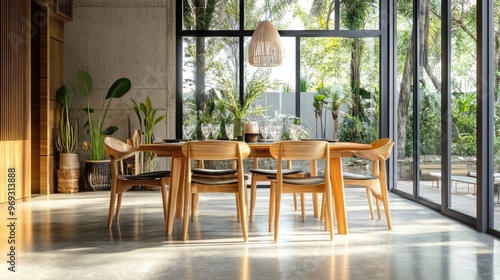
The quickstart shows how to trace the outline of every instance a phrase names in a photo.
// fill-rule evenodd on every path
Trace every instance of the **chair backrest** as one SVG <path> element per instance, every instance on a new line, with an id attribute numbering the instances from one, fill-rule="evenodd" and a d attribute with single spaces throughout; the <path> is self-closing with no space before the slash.
<path id="1" fill-rule="evenodd" d="M 249 146 L 243 142 L 233 141 L 215 140 L 210 141 L 198 141 L 188 142 L 183 145 L 182 150 L 183 154 L 187 157 L 192 160 L 234 160 L 243 159 L 247 158 L 250 152 Z"/>
<path id="2" fill-rule="evenodd" d="M 352 153 L 361 158 L 368 159 L 373 161 L 372 175 L 379 176 L 381 170 L 385 170 L 385 162 L 390 156 L 394 143 L 388 138 L 382 138 L 371 143 L 372 149 L 368 150 L 360 151 Z"/>
<path id="3" fill-rule="evenodd" d="M 130 157 L 138 153 L 138 149 L 119 140 L 115 138 L 111 137 L 107 136 L 109 137 L 105 137 L 104 141 L 105 147 L 106 152 L 112 161 L 117 161 L 125 159 Z"/>
<path id="4" fill-rule="evenodd" d="M 190 160 L 231 160 L 236 163 L 238 170 L 237 175 L 242 183 L 244 176 L 243 159 L 247 158 L 250 152 L 249 146 L 245 142 L 217 140 L 210 141 L 194 141 L 183 144 L 182 151 L 188 160 L 186 176 L 186 182 L 191 182 L 191 167 Z"/>
<path id="5" fill-rule="evenodd" d="M 384 161 L 388 159 L 389 158 L 392 151 L 392 148 L 394 144 L 389 138 L 382 138 L 371 143 L 372 149 L 369 150 L 361 151 L 354 152 L 354 156 L 355 155 L 362 158 L 373 160 L 379 160 Z"/>
<path id="6" fill-rule="evenodd" d="M 283 169 L 283 161 L 285 160 L 289 161 L 294 160 L 308 160 L 312 164 L 316 164 L 316 160 L 320 160 L 323 159 L 325 163 L 325 167 L 324 174 L 325 178 L 329 177 L 330 164 L 330 160 L 329 143 L 325 141 L 284 141 L 272 144 L 270 148 L 270 152 L 273 157 L 277 159 L 278 164 L 277 168 L 278 174 L 281 174 Z"/>
<path id="7" fill-rule="evenodd" d="M 278 142 L 271 145 L 270 152 L 273 157 L 279 160 L 315 160 L 329 158 L 329 146 L 328 142 L 324 141 L 281 141 L 283 142 Z"/>

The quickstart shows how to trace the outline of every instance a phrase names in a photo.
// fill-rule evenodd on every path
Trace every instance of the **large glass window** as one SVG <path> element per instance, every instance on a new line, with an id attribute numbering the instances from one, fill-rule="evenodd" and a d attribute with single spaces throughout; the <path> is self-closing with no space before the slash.
<path id="1" fill-rule="evenodd" d="M 207 4 L 212 1 L 183 1 L 182 60 L 182 125 L 194 124 L 196 128 L 191 138 L 199 139 L 203 137 L 201 127 L 203 123 L 218 123 L 222 129 L 212 138 L 227 138 L 227 133 L 223 128 L 225 123 L 233 122 L 236 116 L 231 109 L 231 104 L 243 104 L 256 96 L 249 110 L 256 114 L 245 114 L 245 121 L 269 122 L 280 118 L 285 128 L 290 122 L 299 120 L 305 128 L 304 137 L 317 138 L 337 138 L 343 141 L 370 142 L 379 137 L 379 122 L 380 60 L 379 1 L 273 1 L 246 1 L 233 0 L 229 1 L 213 1 L 213 7 Z M 254 29 L 260 20 L 272 20 L 281 34 L 284 57 L 282 66 L 269 68 L 255 67 L 248 64 L 247 53 L 250 39 L 248 30 Z M 244 4 L 244 31 L 239 26 L 239 2 Z M 349 31 L 341 31 L 339 26 L 348 27 Z M 284 140 L 289 138 L 284 131 L 281 136 Z M 308 34 L 307 30 L 315 30 L 315 35 Z M 202 29 L 212 31 L 201 33 Z"/>
<path id="2" fill-rule="evenodd" d="M 211 1 L 177 0 L 178 14 L 182 26 L 177 37 L 178 60 L 177 95 L 179 121 L 176 128 L 178 135 L 183 124 L 192 123 L 198 125 L 193 137 L 202 138 L 200 124 L 204 122 L 232 122 L 227 104 L 244 104 L 253 97 L 249 110 L 260 114 L 246 116 L 246 120 L 267 121 L 274 118 L 296 122 L 300 118 L 309 138 L 337 138 L 341 141 L 369 142 L 381 136 L 394 135 L 395 148 L 392 159 L 397 168 L 397 184 L 391 185 L 397 193 L 427 205 L 470 224 L 476 222 L 483 223 L 485 219 L 476 219 L 490 214 L 476 211 L 486 203 L 493 209 L 487 220 L 494 221 L 493 227 L 498 230 L 500 222 L 499 206 L 500 140 L 499 57 L 500 1 L 493 1 L 494 15 L 493 22 L 485 10 L 476 8 L 476 1 L 460 0 L 386 1 L 337 0 L 319 1 L 295 0 L 219 0 Z M 494 84 L 494 116 L 494 155 L 490 155 L 494 160 L 494 183 L 480 186 L 476 180 L 478 165 L 489 171 L 489 161 L 477 152 L 478 139 L 489 139 L 485 133 L 478 135 L 479 119 L 484 121 L 484 113 L 477 110 L 477 77 L 478 57 L 483 57 L 485 66 L 490 56 L 476 50 L 484 44 L 477 31 L 478 18 L 483 27 L 487 23 L 494 27 L 492 42 L 494 46 L 494 77 L 480 77 Z M 253 32 L 260 20 L 271 20 L 280 32 L 284 47 L 284 61 L 281 67 L 265 68 L 250 66 L 247 61 L 248 45 Z M 483 201 L 476 197 L 478 187 L 489 194 L 489 201 Z M 222 128 L 214 137 L 227 137 Z M 389 43 L 393 33 L 396 39 Z M 393 9 L 397 14 L 389 14 Z M 348 170 L 351 163 L 345 165 Z"/>
<path id="3" fill-rule="evenodd" d="M 235 0 L 225 1 L 207 1 L 187 0 L 180 3 L 179 4 L 183 8 L 182 13 L 183 30 L 237 30 L 240 28 L 239 23 L 239 1 Z"/>
<path id="4" fill-rule="evenodd" d="M 341 29 L 352 30 L 373 29 L 379 29 L 379 0 L 347 0 L 341 1 L 340 8 L 341 17 L 345 20 L 341 20 Z"/>

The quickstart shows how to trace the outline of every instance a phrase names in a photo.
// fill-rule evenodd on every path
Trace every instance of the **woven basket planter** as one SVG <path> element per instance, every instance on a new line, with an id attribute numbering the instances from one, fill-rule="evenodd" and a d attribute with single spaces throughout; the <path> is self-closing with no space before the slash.
<path id="1" fill-rule="evenodd" d="M 58 182 L 58 193 L 73 193 L 78 192 L 79 188 L 80 168 L 78 154 L 70 153 L 61 153 L 59 157 L 59 168 L 57 172 Z"/>

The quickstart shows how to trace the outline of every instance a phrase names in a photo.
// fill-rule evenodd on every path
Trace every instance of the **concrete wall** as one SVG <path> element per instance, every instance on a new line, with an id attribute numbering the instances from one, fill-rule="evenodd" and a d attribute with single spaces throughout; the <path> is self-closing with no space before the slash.
<path id="1" fill-rule="evenodd" d="M 73 78 L 79 69 L 86 69 L 93 78 L 94 86 L 91 107 L 97 109 L 101 107 L 108 89 L 117 78 L 126 77 L 132 81 L 132 90 L 119 100 L 114 98 L 104 126 L 115 125 L 120 129 L 113 135 L 122 140 L 129 137 L 128 122 L 132 131 L 139 128 L 139 122 L 133 110 L 132 99 L 142 103 L 148 95 L 161 114 L 167 114 L 166 120 L 155 127 L 155 136 L 157 140 L 175 137 L 175 1 L 168 0 L 74 0 L 73 21 L 65 25 L 65 84 L 73 86 Z M 85 98 L 75 94 L 73 105 L 75 111 L 85 107 Z M 88 139 L 84 125 L 87 117 L 80 115 L 81 142 Z M 81 159 L 88 159 L 88 155 L 81 153 Z M 100 112 L 94 112 L 95 117 Z"/>

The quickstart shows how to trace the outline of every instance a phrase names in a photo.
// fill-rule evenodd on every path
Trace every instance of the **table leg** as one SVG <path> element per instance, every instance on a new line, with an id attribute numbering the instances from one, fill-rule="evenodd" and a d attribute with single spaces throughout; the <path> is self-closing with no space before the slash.
<path id="1" fill-rule="evenodd" d="M 175 157 L 172 159 L 171 178 L 171 184 L 169 189 L 168 204 L 166 231 L 167 235 L 171 235 L 173 230 L 174 214 L 175 214 L 176 204 L 178 207 L 177 197 L 181 195 L 183 188 L 183 173 L 184 171 L 182 158 Z"/>
<path id="2" fill-rule="evenodd" d="M 341 157 L 331 157 L 335 155 L 331 155 L 330 164 L 330 174 L 332 185 L 332 192 L 335 205 L 335 213 L 337 220 L 338 234 L 348 234 L 348 229 L 346 213 L 345 204 L 344 185 L 343 181 L 342 170 Z"/>
<path id="3" fill-rule="evenodd" d="M 312 194 L 313 209 L 314 217 L 317 218 L 319 217 L 318 196 L 317 192 Z M 317 168 L 317 160 L 311 160 L 310 163 L 310 172 L 311 176 L 316 176 L 318 175 Z"/>
<path id="4" fill-rule="evenodd" d="M 178 218 L 182 218 L 183 214 L 184 194 L 185 183 L 186 173 L 186 168 L 185 163 L 186 165 L 186 160 L 185 158 L 181 158 L 179 163 L 181 170 L 180 174 L 179 189 L 177 196 L 176 210 L 176 214 L 175 217 Z"/>

